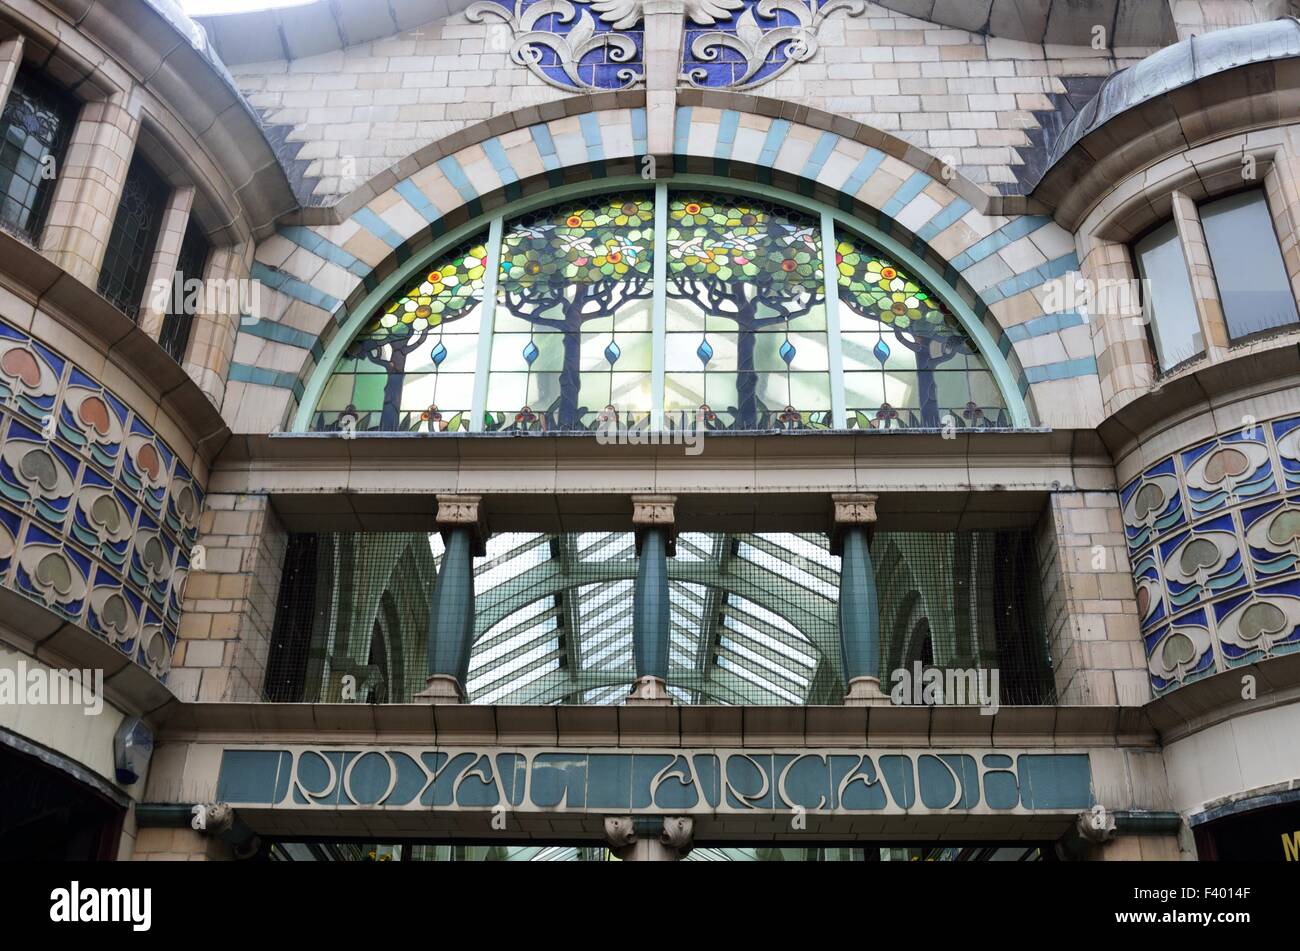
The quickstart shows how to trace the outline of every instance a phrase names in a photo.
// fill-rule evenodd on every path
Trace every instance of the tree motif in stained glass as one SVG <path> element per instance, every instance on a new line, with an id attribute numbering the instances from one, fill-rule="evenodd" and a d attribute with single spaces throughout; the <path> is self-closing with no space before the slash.
<path id="1" fill-rule="evenodd" d="M 487 252 L 481 237 L 437 260 L 417 277 L 419 281 L 391 300 L 366 325 L 348 347 L 318 406 L 316 429 L 338 429 L 350 416 L 356 429 L 388 431 L 462 431 L 468 429 L 473 383 L 477 321 L 473 315 L 482 300 Z"/>
<path id="2" fill-rule="evenodd" d="M 547 209 L 511 224 L 503 237 L 486 429 L 581 430 L 600 425 L 602 414 L 618 413 L 628 423 L 649 417 L 650 326 L 649 301 L 652 294 L 653 201 L 648 194 L 625 194 Z"/>
<path id="3" fill-rule="evenodd" d="M 707 427 L 749 430 L 775 428 L 825 428 L 830 425 L 823 282 L 818 224 L 816 220 L 747 200 L 720 195 L 673 194 L 668 214 L 668 296 L 671 302 L 669 335 L 697 333 L 691 347 L 670 345 L 672 352 L 692 350 L 699 369 L 675 362 L 669 369 L 669 388 L 679 405 L 691 395 L 700 397 L 699 411 Z"/>
<path id="4" fill-rule="evenodd" d="M 973 341 L 943 301 L 904 270 L 856 236 L 839 231 L 835 252 L 841 307 L 841 325 L 849 428 L 991 427 L 1008 425 L 1004 402 Z"/>

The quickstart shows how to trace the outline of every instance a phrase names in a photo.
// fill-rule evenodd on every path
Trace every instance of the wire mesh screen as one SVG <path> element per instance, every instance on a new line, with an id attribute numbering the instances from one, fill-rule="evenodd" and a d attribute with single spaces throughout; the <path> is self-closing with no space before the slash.
<path id="1" fill-rule="evenodd" d="M 844 693 L 838 614 L 839 564 L 824 534 L 681 534 L 667 566 L 671 601 L 668 690 L 682 704 L 839 704 Z M 471 702 L 507 704 L 617 704 L 626 697 L 635 678 L 632 632 L 636 547 L 631 532 L 550 535 L 510 533 L 489 537 L 486 554 L 475 561 L 475 641 L 465 688 Z M 440 536 L 418 533 L 292 535 L 281 588 L 265 693 L 271 701 L 406 703 L 426 685 L 429 602 L 443 548 Z M 882 685 L 888 690 L 899 677 L 917 678 L 931 668 L 996 671 L 999 703 L 1039 704 L 1053 701 L 1032 539 L 1022 532 L 878 533 L 871 544 L 880 616 Z M 919 690 L 902 702 L 922 702 Z"/>

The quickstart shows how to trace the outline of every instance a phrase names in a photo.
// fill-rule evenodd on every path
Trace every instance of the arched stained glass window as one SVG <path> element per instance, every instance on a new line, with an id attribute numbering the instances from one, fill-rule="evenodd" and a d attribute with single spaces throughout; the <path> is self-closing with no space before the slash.
<path id="1" fill-rule="evenodd" d="M 341 417 L 351 416 L 360 430 L 449 432 L 468 431 L 473 394 L 479 326 L 487 253 L 481 237 L 436 260 L 409 288 L 382 308 L 347 347 L 318 403 L 314 429 L 338 430 Z"/>
<path id="2" fill-rule="evenodd" d="M 839 275 L 840 323 L 848 428 L 936 428 L 951 423 L 963 427 L 1010 426 L 1000 392 L 968 334 L 943 302 L 899 266 L 855 236 L 839 229 L 836 234 L 835 260 Z"/>
<path id="3" fill-rule="evenodd" d="M 674 194 L 669 207 L 665 410 L 669 416 L 697 412 L 706 428 L 749 430 L 806 427 L 829 428 L 831 411 L 827 350 L 827 332 L 818 219 L 727 195 Z"/>
<path id="4" fill-rule="evenodd" d="M 552 207 L 511 224 L 503 235 L 484 429 L 489 430 L 592 430 L 605 418 L 617 413 L 622 426 L 644 425 L 649 420 L 652 329 L 654 206 L 650 193 L 614 196 Z"/>
<path id="5" fill-rule="evenodd" d="M 342 350 L 330 375 L 322 379 L 309 424 L 313 429 L 440 432 L 556 432 L 661 426 L 737 431 L 1010 427 L 1028 422 L 1003 366 L 1000 380 L 949 303 L 915 273 L 905 249 L 892 256 L 829 216 L 705 189 L 660 187 L 573 199 L 520 216 L 505 216 L 495 248 L 485 232 L 422 268 L 405 289 L 378 309 Z M 497 266 L 493 299 L 484 300 L 487 269 Z"/>

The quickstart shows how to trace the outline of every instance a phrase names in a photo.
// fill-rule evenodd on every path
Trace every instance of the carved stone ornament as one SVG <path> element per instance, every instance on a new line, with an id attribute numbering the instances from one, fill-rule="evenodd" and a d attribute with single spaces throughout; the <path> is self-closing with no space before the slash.
<path id="1" fill-rule="evenodd" d="M 629 846 L 636 841 L 636 834 L 633 821 L 629 815 L 624 817 L 608 817 L 604 819 L 604 831 L 607 843 L 615 850 Z"/>
<path id="2" fill-rule="evenodd" d="M 659 16 L 663 5 L 650 0 L 478 0 L 465 11 L 471 23 L 491 18 L 507 23 L 513 34 L 510 57 L 549 85 L 565 89 L 604 90 L 629 88 L 645 81 L 644 25 L 648 11 Z M 826 18 L 840 11 L 855 17 L 865 12 L 865 0 L 679 0 L 674 6 L 684 20 L 685 34 L 680 73 L 683 80 L 697 87 L 750 89 L 777 77 L 795 63 L 809 60 L 817 50 L 817 35 Z"/>
<path id="3" fill-rule="evenodd" d="M 1076 829 L 1079 835 L 1088 842 L 1099 843 L 1105 842 L 1114 838 L 1116 834 L 1116 823 L 1114 814 L 1104 806 L 1096 803 L 1088 812 L 1081 813 L 1076 820 Z"/>
<path id="4" fill-rule="evenodd" d="M 674 817 L 664 817 L 663 824 L 663 831 L 660 838 L 662 844 L 676 851 L 682 856 L 688 853 L 693 848 L 693 819 L 689 817 Z"/>
<path id="5" fill-rule="evenodd" d="M 748 4 L 731 28 L 702 32 L 688 29 L 682 77 L 693 86 L 708 88 L 751 89 L 779 76 L 795 63 L 808 61 L 818 49 L 817 34 L 828 17 L 841 11 L 850 16 L 860 16 L 867 7 L 864 0 L 759 0 Z"/>
<path id="6" fill-rule="evenodd" d="M 597 6 L 561 0 L 516 0 L 502 3 L 497 0 L 479 0 L 466 9 L 466 17 L 472 22 L 482 22 L 486 16 L 500 19 L 509 25 L 515 38 L 510 51 L 511 59 L 550 85 L 564 89 L 626 89 L 644 80 L 643 67 L 639 60 L 640 46 L 634 38 L 599 24 L 597 18 L 607 24 L 616 19 L 623 24 L 631 14 L 620 10 L 598 11 L 598 18 L 590 12 Z M 627 26 L 635 24 L 641 17 L 641 3 L 635 0 L 635 17 Z"/>
<path id="7" fill-rule="evenodd" d="M 649 527 L 672 526 L 675 520 L 674 510 L 675 496 L 667 495 L 632 496 L 633 511 L 632 524 L 637 527 Z"/>
<path id="8" fill-rule="evenodd" d="M 877 521 L 876 509 L 877 495 L 865 493 L 833 494 L 832 499 L 834 508 L 833 519 L 835 525 L 871 524 Z"/>

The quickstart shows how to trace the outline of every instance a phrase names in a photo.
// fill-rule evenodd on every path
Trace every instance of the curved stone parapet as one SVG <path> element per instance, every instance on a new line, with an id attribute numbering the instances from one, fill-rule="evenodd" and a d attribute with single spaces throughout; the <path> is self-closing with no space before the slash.
<path id="1" fill-rule="evenodd" d="M 180 455 L 194 450 L 167 445 L 141 411 L 101 383 L 94 374 L 12 324 L 0 320 L 0 585 L 18 592 L 113 645 L 160 680 L 167 675 L 177 634 L 185 579 L 197 557 L 195 542 L 205 493 Z"/>

